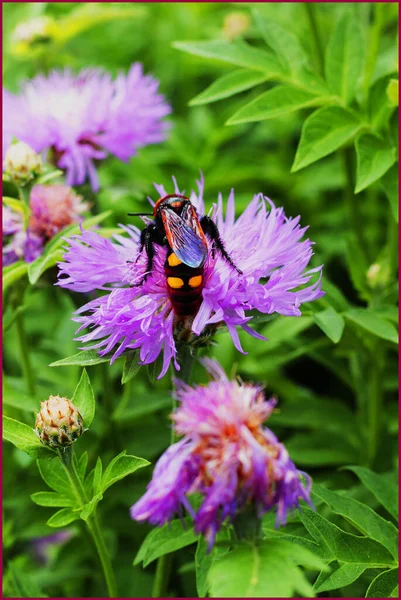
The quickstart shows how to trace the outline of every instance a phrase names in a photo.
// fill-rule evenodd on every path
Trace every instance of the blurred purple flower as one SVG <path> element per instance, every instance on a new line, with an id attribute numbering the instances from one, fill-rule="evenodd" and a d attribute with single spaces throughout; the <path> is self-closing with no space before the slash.
<path id="1" fill-rule="evenodd" d="M 60 546 L 67 542 L 74 534 L 70 531 L 62 531 L 46 536 L 39 537 L 32 540 L 32 544 L 35 556 L 38 560 L 43 565 L 47 563 L 49 559 L 49 552 L 50 548 Z"/>
<path id="2" fill-rule="evenodd" d="M 37 185 L 32 188 L 30 195 L 30 214 L 28 226 L 24 231 L 22 213 L 18 213 L 3 204 L 3 230 L 5 245 L 3 245 L 3 265 L 7 266 L 20 259 L 26 262 L 32 262 L 41 254 L 44 244 L 65 227 L 81 220 L 80 214 L 88 209 L 89 205 L 69 187 L 64 185 Z"/>
<path id="3" fill-rule="evenodd" d="M 245 506 L 253 505 L 259 518 L 267 511 L 276 507 L 276 525 L 285 524 L 287 513 L 298 507 L 300 498 L 310 503 L 310 478 L 304 473 L 298 471 L 290 459 L 286 449 L 263 423 L 270 415 L 276 403 L 274 399 L 266 401 L 261 387 L 228 380 L 219 364 L 209 359 L 202 360 L 215 379 L 207 385 L 191 387 L 181 382 L 177 384 L 176 398 L 181 404 L 172 416 L 176 433 L 185 437 L 165 452 L 156 465 L 152 479 L 145 494 L 131 509 L 131 518 L 140 521 L 146 520 L 153 524 L 162 525 L 185 508 L 194 518 L 195 532 L 204 534 L 211 548 L 217 532 L 226 519 L 232 521 Z M 187 497 L 198 492 L 203 498 L 200 508 L 195 513 Z M 301 479 L 301 473 L 305 479 L 305 485 Z"/>
<path id="4" fill-rule="evenodd" d="M 14 95 L 3 89 L 4 118 L 3 123 L 3 152 L 7 150 L 13 136 L 19 140 L 27 143 L 37 152 L 50 149 L 58 166 L 67 171 L 67 184 L 80 186 L 88 176 L 94 191 L 99 187 L 95 161 L 104 159 L 109 152 L 125 162 L 136 153 L 137 149 L 146 145 L 163 141 L 167 125 L 160 120 L 172 111 L 158 90 L 158 81 L 151 76 L 143 74 L 143 66 L 139 63 L 134 63 L 126 76 L 121 72 L 114 81 L 109 74 L 97 69 L 86 69 L 75 75 L 67 69 L 61 72 L 53 71 L 47 76 L 40 75 L 24 83 L 20 95 Z"/>
<path id="5" fill-rule="evenodd" d="M 307 229 L 299 226 L 299 217 L 294 219 L 286 218 L 282 208 L 276 208 L 272 202 L 261 194 L 256 195 L 239 218 L 235 220 L 234 191 L 229 196 L 225 218 L 223 214 L 223 200 L 220 194 L 212 216 L 217 225 L 227 250 L 244 275 L 239 275 L 216 251 L 214 259 L 210 251 L 204 267 L 203 301 L 191 325 L 192 342 L 203 333 L 212 333 L 219 324 L 226 325 L 238 350 L 242 352 L 237 329 L 237 325 L 254 337 L 262 337 L 247 325 L 252 318 L 247 311 L 254 310 L 269 314 L 276 312 L 283 315 L 299 316 L 301 303 L 313 300 L 323 295 L 320 285 L 322 267 L 306 270 L 312 255 L 312 243 L 308 240 L 300 241 Z M 175 316 L 169 299 L 164 268 L 167 249 L 155 245 L 155 258 L 153 270 L 142 286 L 132 287 L 142 279 L 146 266 L 146 255 L 143 251 L 137 261 L 140 230 L 134 226 L 120 226 L 129 236 L 115 235 L 113 241 L 105 239 L 98 234 L 87 231 L 68 240 L 70 245 L 59 268 L 59 285 L 81 293 L 97 289 L 109 292 L 84 305 L 74 319 L 81 324 L 78 333 L 88 327 L 91 331 L 79 337 L 82 342 L 97 342 L 89 347 L 98 349 L 101 356 L 114 350 L 113 360 L 127 349 L 139 348 L 141 364 L 152 364 L 163 350 L 164 358 L 160 378 L 166 373 L 172 359 L 178 370 L 175 334 Z M 204 215 L 203 180 L 198 183 L 198 193 L 191 192 L 190 199 L 200 215 Z M 163 186 L 155 185 L 156 189 L 161 196 L 168 194 Z M 317 281 L 306 286 L 315 273 L 319 275 Z M 174 179 L 176 194 L 180 192 Z"/>

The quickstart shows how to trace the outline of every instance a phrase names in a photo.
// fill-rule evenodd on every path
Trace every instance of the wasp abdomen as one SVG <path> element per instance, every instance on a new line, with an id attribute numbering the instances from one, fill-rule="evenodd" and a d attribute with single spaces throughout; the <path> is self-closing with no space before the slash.
<path id="1" fill-rule="evenodd" d="M 195 316 L 198 311 L 202 301 L 203 279 L 203 267 L 192 268 L 185 264 L 171 251 L 166 258 L 165 267 L 166 280 L 169 297 L 173 307 L 174 313 L 178 316 Z"/>

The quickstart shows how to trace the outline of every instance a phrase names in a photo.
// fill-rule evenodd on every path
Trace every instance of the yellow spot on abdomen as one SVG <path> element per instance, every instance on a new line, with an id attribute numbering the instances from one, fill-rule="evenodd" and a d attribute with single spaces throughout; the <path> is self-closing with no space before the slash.
<path id="1" fill-rule="evenodd" d="M 171 254 L 170 254 L 168 258 L 168 262 L 169 266 L 173 267 L 182 264 L 182 261 L 173 253 Z"/>
<path id="2" fill-rule="evenodd" d="M 183 287 L 184 286 L 184 282 L 181 278 L 175 277 L 168 277 L 167 279 L 167 283 L 170 288 L 175 289 L 179 289 Z"/>
<path id="3" fill-rule="evenodd" d="M 199 287 L 202 283 L 202 275 L 198 275 L 198 276 L 191 277 L 188 282 L 189 286 L 193 288 Z"/>

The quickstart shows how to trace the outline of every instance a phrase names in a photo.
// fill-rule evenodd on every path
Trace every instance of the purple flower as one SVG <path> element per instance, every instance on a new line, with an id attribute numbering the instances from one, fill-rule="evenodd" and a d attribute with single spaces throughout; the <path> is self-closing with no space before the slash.
<path id="1" fill-rule="evenodd" d="M 158 82 L 151 75 L 144 76 L 141 63 L 134 63 L 126 76 L 121 73 L 113 80 L 109 74 L 97 69 L 86 69 L 75 75 L 67 69 L 61 72 L 53 71 L 47 76 L 39 75 L 24 84 L 20 95 L 14 95 L 3 89 L 4 122 L 3 127 L 3 151 L 7 150 L 13 136 L 27 143 L 37 152 L 50 149 L 58 166 L 67 171 L 67 184 L 80 185 L 89 177 L 93 190 L 97 190 L 99 186 L 94 162 L 103 159 L 110 153 L 125 162 L 135 154 L 138 148 L 165 140 L 166 124 L 160 120 L 172 111 L 158 90 Z"/>
<path id="2" fill-rule="evenodd" d="M 68 541 L 74 534 L 70 531 L 62 531 L 46 536 L 39 537 L 32 540 L 32 544 L 35 555 L 39 562 L 45 565 L 49 560 L 49 550 L 53 547 L 57 547 L 62 545 Z"/>
<path id="3" fill-rule="evenodd" d="M 248 311 L 256 310 L 266 314 L 301 315 L 300 304 L 323 296 L 320 286 L 321 273 L 315 282 L 309 283 L 313 275 L 320 273 L 322 267 L 306 270 L 312 255 L 312 243 L 308 240 L 301 241 L 306 229 L 299 226 L 299 218 L 287 219 L 282 208 L 276 208 L 272 202 L 261 194 L 256 195 L 239 218 L 235 219 L 234 191 L 229 196 L 225 217 L 223 213 L 223 200 L 220 194 L 212 216 L 217 225 L 226 248 L 235 263 L 242 271 L 242 276 L 224 260 L 219 252 L 209 253 L 203 271 L 203 300 L 196 315 L 186 328 L 186 334 L 190 333 L 192 342 L 196 342 L 201 334 L 211 334 L 219 324 L 226 325 L 238 350 L 242 352 L 237 329 L 238 325 L 253 337 L 261 337 L 248 324 L 252 318 Z M 113 241 L 105 239 L 98 234 L 86 231 L 68 241 L 70 245 L 64 257 L 66 262 L 59 264 L 60 274 L 59 285 L 81 293 L 99 289 L 108 293 L 85 304 L 74 319 L 81 324 L 78 333 L 88 327 L 89 331 L 77 339 L 89 344 L 103 355 L 113 351 L 113 360 L 127 349 L 140 348 L 140 364 L 151 364 L 163 351 L 164 357 L 160 378 L 166 373 L 172 359 L 178 370 L 176 341 L 179 321 L 170 302 L 164 268 L 167 249 L 156 245 L 153 269 L 144 284 L 134 287 L 142 280 L 146 267 L 146 252 L 138 256 L 140 230 L 134 226 L 120 226 L 127 236 L 115 235 Z M 190 199 L 200 215 L 204 215 L 203 180 L 198 183 L 198 194 L 191 192 Z M 156 185 L 157 192 L 162 196 L 167 194 L 163 186 Z M 174 179 L 176 194 L 180 192 Z M 213 243 L 208 239 L 209 250 Z"/>
<path id="4" fill-rule="evenodd" d="M 207 385 L 191 387 L 178 381 L 175 397 L 181 404 L 172 416 L 176 433 L 185 436 L 165 452 L 156 465 L 153 476 L 145 494 L 131 509 L 131 518 L 140 521 L 148 520 L 152 524 L 162 525 L 185 508 L 194 518 L 195 532 L 204 534 L 209 542 L 209 548 L 213 545 L 216 533 L 226 519 L 233 521 L 237 514 L 247 506 L 253 505 L 259 518 L 267 511 L 276 507 L 276 525 L 285 524 L 287 513 L 298 507 L 300 498 L 310 503 L 310 478 L 304 473 L 298 471 L 290 459 L 286 449 L 263 423 L 270 415 L 276 404 L 274 398 L 266 401 L 261 387 L 228 380 L 219 364 L 209 359 L 202 360 L 215 379 Z M 202 502 L 196 513 L 190 505 L 188 496 L 195 493 L 202 495 Z M 305 480 L 305 485 L 301 479 L 301 473 Z"/>
<path id="5" fill-rule="evenodd" d="M 32 188 L 30 195 L 30 214 L 28 226 L 24 231 L 22 213 L 18 213 L 3 205 L 3 234 L 7 238 L 3 250 L 3 265 L 6 266 L 20 259 L 26 262 L 32 262 L 41 254 L 44 244 L 65 227 L 81 220 L 80 214 L 89 209 L 89 204 L 82 201 L 81 196 L 76 195 L 70 187 L 63 185 L 37 185 Z"/>

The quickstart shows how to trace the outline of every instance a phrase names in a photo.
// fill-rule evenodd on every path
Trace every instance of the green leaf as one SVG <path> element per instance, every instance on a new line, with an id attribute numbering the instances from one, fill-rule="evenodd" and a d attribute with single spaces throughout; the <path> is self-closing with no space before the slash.
<path id="1" fill-rule="evenodd" d="M 305 167 L 330 154 L 352 139 L 361 127 L 361 123 L 353 113 L 343 108 L 334 106 L 320 108 L 307 118 L 304 123 L 300 141 L 292 169 L 292 173 Z"/>
<path id="2" fill-rule="evenodd" d="M 10 286 L 21 278 L 27 273 L 28 269 L 28 264 L 23 261 L 18 261 L 3 268 L 3 276 L 2 280 L 3 290 L 3 296 Z"/>
<path id="3" fill-rule="evenodd" d="M 3 397 L 2 399 L 4 404 L 23 410 L 37 412 L 39 409 L 39 402 L 33 397 L 30 394 L 22 392 L 15 384 L 14 379 L 8 378 L 10 377 L 3 376 Z"/>
<path id="4" fill-rule="evenodd" d="M 183 42 L 174 42 L 173 46 L 178 49 L 194 55 L 218 60 L 253 70 L 260 71 L 270 78 L 276 78 L 283 74 L 283 70 L 275 56 L 271 53 L 253 47 L 242 41 L 231 42 L 217 41 Z"/>
<path id="5" fill-rule="evenodd" d="M 270 539 L 256 544 L 243 543 L 239 544 L 230 552 L 215 560 L 209 571 L 208 578 L 211 597 L 261 598 L 292 597 L 298 593 L 307 597 L 314 597 L 312 587 L 298 566 L 299 565 L 312 569 L 324 569 L 325 566 L 321 559 L 305 548 L 282 540 Z"/>
<path id="6" fill-rule="evenodd" d="M 330 88 L 333 92 L 343 99 L 344 103 L 348 105 L 351 103 L 355 95 L 355 90 L 363 65 L 363 42 L 361 29 L 357 21 L 351 11 L 346 11 L 338 22 L 332 33 L 327 46 L 325 60 L 325 76 Z"/>
<path id="7" fill-rule="evenodd" d="M 336 567 L 332 572 L 328 574 L 324 572 L 320 573 L 313 586 L 313 590 L 317 593 L 338 589 L 349 585 L 358 579 L 360 576 L 370 565 L 358 564 L 344 563 Z"/>
<path id="8" fill-rule="evenodd" d="M 93 420 L 95 412 L 95 399 L 92 387 L 85 368 L 83 371 L 80 380 L 74 392 L 72 403 L 77 407 L 83 418 L 85 428 L 89 428 Z"/>
<path id="9" fill-rule="evenodd" d="M 396 479 L 392 473 L 384 474 L 377 474 L 365 467 L 353 466 L 351 467 L 345 467 L 356 474 L 363 484 L 366 487 L 373 493 L 376 498 L 397 521 L 398 519 L 398 489 Z"/>
<path id="10" fill-rule="evenodd" d="M 59 458 L 54 458 L 53 460 L 47 461 L 39 460 L 37 464 L 41 475 L 46 484 L 61 495 L 71 498 L 74 502 L 75 506 L 76 499 L 65 470 Z"/>
<path id="11" fill-rule="evenodd" d="M 191 518 L 186 518 L 181 520 L 173 520 L 170 524 L 166 524 L 162 527 L 155 528 L 147 535 L 140 548 L 136 556 L 133 564 L 136 565 L 142 562 L 144 568 L 159 557 L 176 551 L 191 544 L 195 543 L 198 538 L 193 529 Z"/>
<path id="12" fill-rule="evenodd" d="M 319 97 L 306 91 L 283 85 L 279 85 L 265 92 L 237 111 L 227 122 L 228 125 L 246 122 L 254 122 L 279 117 L 306 107 L 319 106 L 330 102 L 330 97 Z"/>
<path id="13" fill-rule="evenodd" d="M 353 235 L 348 235 L 346 250 L 347 263 L 352 282 L 355 288 L 360 294 L 362 298 L 367 299 L 367 273 L 369 266 L 366 258 L 358 242 L 357 238 Z"/>
<path id="14" fill-rule="evenodd" d="M 124 478 L 128 475 L 134 473 L 137 469 L 142 468 L 150 464 L 147 460 L 126 454 L 126 451 L 123 451 L 110 462 L 104 473 L 101 483 L 101 491 L 104 492 L 109 487 L 118 481 Z"/>
<path id="15" fill-rule="evenodd" d="M 85 504 L 79 516 L 85 521 L 87 521 L 95 509 L 98 503 L 103 499 L 103 495 L 101 493 L 97 493 L 87 504 Z"/>
<path id="16" fill-rule="evenodd" d="M 63 527 L 79 519 L 80 517 L 78 513 L 73 511 L 69 508 L 65 508 L 55 513 L 47 522 L 47 525 L 51 527 Z"/>
<path id="17" fill-rule="evenodd" d="M 344 320 L 340 314 L 332 307 L 328 307 L 328 308 L 320 312 L 312 314 L 312 317 L 315 322 L 320 328 L 334 343 L 338 343 L 342 336 L 345 324 Z"/>
<path id="18" fill-rule="evenodd" d="M 153 414 L 162 409 L 167 407 L 171 407 L 172 401 L 171 396 L 167 395 L 159 396 L 155 394 L 149 395 L 135 395 L 134 404 L 131 408 L 126 408 L 126 403 L 122 407 L 118 406 L 112 416 L 112 419 L 120 423 L 129 423 L 149 414 Z"/>
<path id="19" fill-rule="evenodd" d="M 93 482 L 93 491 L 94 495 L 98 494 L 99 493 L 101 488 L 102 474 L 102 462 L 100 457 L 98 457 L 97 460 L 94 471 Z"/>
<path id="20" fill-rule="evenodd" d="M 328 548 L 332 558 L 342 562 L 359 564 L 363 563 L 367 565 L 379 567 L 394 566 L 394 559 L 385 547 L 374 540 L 366 537 L 362 537 L 347 533 L 326 519 L 318 513 L 305 507 L 298 513 L 301 520 L 310 534 L 318 543 L 323 544 Z"/>
<path id="21" fill-rule="evenodd" d="M 357 176 L 355 190 L 355 194 L 359 193 L 384 175 L 396 161 L 396 156 L 395 149 L 391 147 L 377 136 L 370 134 L 361 134 L 355 141 L 355 148 L 357 156 Z"/>
<path id="22" fill-rule="evenodd" d="M 398 107 L 399 101 L 399 80 L 394 78 L 389 81 L 386 91 L 387 97 L 390 105 L 394 107 Z"/>
<path id="23" fill-rule="evenodd" d="M 398 597 L 398 569 L 394 568 L 381 573 L 373 580 L 368 589 L 366 595 L 367 598 L 387 598 Z"/>
<path id="24" fill-rule="evenodd" d="M 41 255 L 29 265 L 28 272 L 28 277 L 31 284 L 34 285 L 45 271 L 55 265 L 62 260 L 64 251 L 62 247 L 65 243 L 65 239 L 73 235 L 79 234 L 81 226 L 86 229 L 101 222 L 109 216 L 113 212 L 109 210 L 97 215 L 89 218 L 82 222 L 82 224 L 74 224 L 67 227 L 55 235 L 45 246 Z"/>
<path id="25" fill-rule="evenodd" d="M 222 76 L 215 81 L 207 88 L 189 102 L 189 106 L 193 106 L 211 103 L 232 96 L 241 92 L 247 90 L 268 80 L 268 76 L 261 72 L 242 69 L 239 69 Z"/>
<path id="26" fill-rule="evenodd" d="M 125 358 L 122 376 L 121 383 L 125 384 L 128 382 L 137 374 L 141 367 L 139 363 L 140 358 L 139 354 L 139 350 L 135 351 L 135 352 L 128 354 Z"/>
<path id="27" fill-rule="evenodd" d="M 83 350 L 83 351 L 50 364 L 49 367 L 68 366 L 91 366 L 105 362 L 109 362 L 111 357 L 107 356 L 101 357 L 96 350 Z"/>
<path id="28" fill-rule="evenodd" d="M 267 348 L 272 351 L 286 341 L 294 339 L 297 335 L 310 328 L 313 324 L 313 319 L 307 316 L 291 317 L 279 316 L 262 330 L 262 335 L 266 337 L 269 343 Z M 263 349 L 257 349 L 257 354 L 265 353 L 266 349 L 264 346 Z"/>
<path id="29" fill-rule="evenodd" d="M 82 481 L 84 481 L 85 477 L 86 470 L 88 462 L 88 453 L 84 452 L 79 459 L 77 467 L 78 473 Z"/>
<path id="30" fill-rule="evenodd" d="M 395 220 L 398 223 L 398 164 L 396 164 L 384 175 L 381 181 L 385 192 L 390 204 L 391 209 Z"/>
<path id="31" fill-rule="evenodd" d="M 34 458 L 47 459 L 51 458 L 56 454 L 49 447 L 42 445 L 38 437 L 32 428 L 25 424 L 3 415 L 3 438 L 25 452 L 30 456 Z"/>
<path id="32" fill-rule="evenodd" d="M 333 511 L 342 516 L 362 533 L 380 543 L 390 551 L 395 558 L 397 558 L 398 550 L 398 534 L 397 529 L 393 524 L 377 514 L 373 509 L 353 498 L 338 493 L 314 482 L 312 490 L 312 499 L 316 497 L 326 502 Z"/>
<path id="33" fill-rule="evenodd" d="M 351 444 L 349 440 L 339 433 L 330 433 L 330 446 L 327 442 L 327 432 L 323 430 L 304 433 L 298 433 L 291 437 L 286 444 L 289 453 L 296 464 L 300 464 L 304 466 L 328 466 L 348 464 L 354 462 L 358 459 L 358 450 Z"/>
<path id="34" fill-rule="evenodd" d="M 10 596 L 18 598 L 48 598 L 41 590 L 34 579 L 34 572 L 28 573 L 22 569 L 19 563 L 19 557 L 7 562 L 7 571 L 6 576 L 3 581 L 3 592 L 6 597 L 7 593 L 5 592 L 6 580 L 7 576 L 10 575 L 12 589 Z"/>
<path id="35" fill-rule="evenodd" d="M 366 330 L 380 338 L 387 340 L 396 344 L 398 344 L 398 336 L 396 327 L 386 319 L 381 317 L 380 313 L 375 311 L 372 309 L 364 309 L 352 309 L 345 313 L 345 317 L 362 328 Z"/>
<path id="36" fill-rule="evenodd" d="M 37 492 L 30 496 L 33 502 L 39 506 L 54 507 L 69 507 L 73 505 L 72 500 L 55 492 Z"/>

